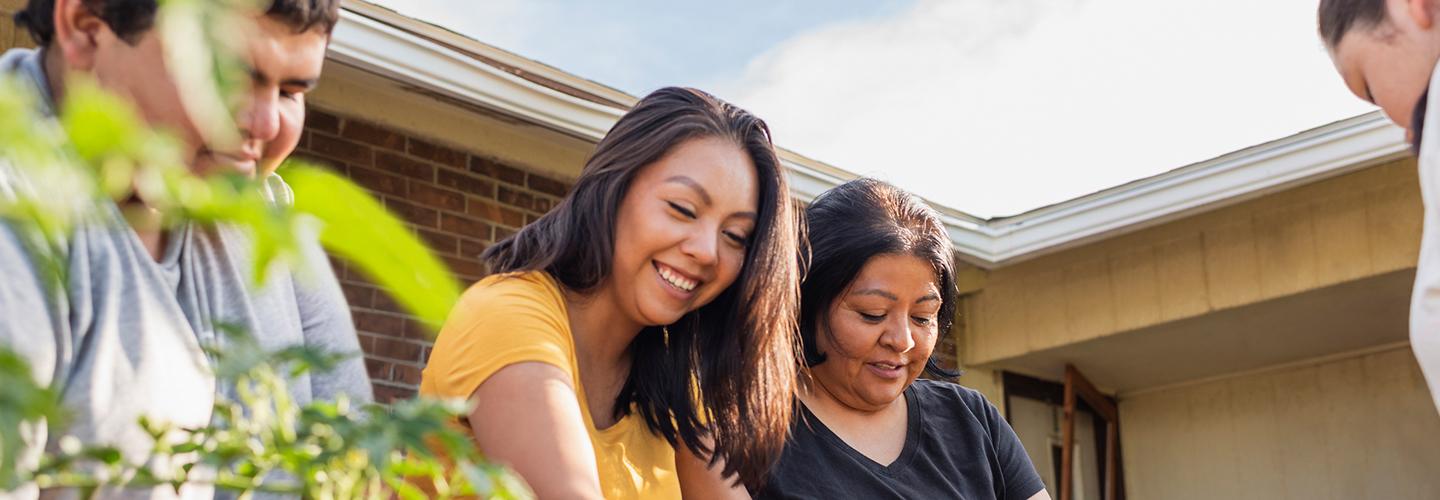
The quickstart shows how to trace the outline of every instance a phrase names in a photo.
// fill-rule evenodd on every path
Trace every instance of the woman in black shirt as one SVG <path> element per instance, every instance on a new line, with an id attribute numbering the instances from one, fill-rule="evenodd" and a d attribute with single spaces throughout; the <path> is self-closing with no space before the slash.
<path id="1" fill-rule="evenodd" d="M 916 379 L 922 371 L 954 377 L 929 359 L 940 333 L 948 330 L 956 308 L 951 245 L 937 214 L 911 194 L 873 179 L 859 179 L 820 195 L 807 209 L 811 254 L 810 270 L 802 286 L 800 326 L 811 377 L 801 389 L 791 439 L 762 490 L 752 492 L 759 498 L 893 498 L 1050 499 L 1014 432 L 991 404 L 975 391 L 947 382 Z"/>

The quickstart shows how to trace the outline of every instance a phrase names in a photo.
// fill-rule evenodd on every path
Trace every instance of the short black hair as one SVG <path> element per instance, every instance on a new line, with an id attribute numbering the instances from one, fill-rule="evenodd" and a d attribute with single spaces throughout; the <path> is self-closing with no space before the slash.
<path id="1" fill-rule="evenodd" d="M 142 34 L 150 30 L 153 26 L 158 6 L 157 0 L 81 0 L 85 6 L 101 18 L 119 38 L 132 43 Z M 273 0 L 266 11 L 267 15 L 283 22 L 299 33 L 318 28 L 329 34 L 339 19 L 340 0 Z M 25 28 L 39 46 L 48 46 L 54 37 L 54 0 L 30 0 L 25 7 L 14 15 L 15 26 Z"/>
<path id="2" fill-rule="evenodd" d="M 939 287 L 941 305 L 938 315 L 939 342 L 950 329 L 956 314 L 958 298 L 954 279 L 953 247 L 937 212 L 914 195 L 888 183 L 869 178 L 859 178 L 824 192 L 807 207 L 806 218 L 810 251 L 808 271 L 801 285 L 800 328 L 806 365 L 812 366 L 825 362 L 825 355 L 818 350 L 816 339 L 821 329 L 826 329 L 826 318 L 834 302 L 853 282 L 869 259 L 883 255 L 910 255 L 925 261 L 933 267 Z M 961 374 L 942 368 L 933 356 L 927 361 L 925 371 L 933 377 L 953 379 Z"/>
<path id="3" fill-rule="evenodd" d="M 1321 0 L 1318 9 L 1318 24 L 1320 36 L 1328 47 L 1334 50 L 1347 33 L 1356 28 L 1372 28 L 1380 25 L 1388 20 L 1385 0 Z"/>

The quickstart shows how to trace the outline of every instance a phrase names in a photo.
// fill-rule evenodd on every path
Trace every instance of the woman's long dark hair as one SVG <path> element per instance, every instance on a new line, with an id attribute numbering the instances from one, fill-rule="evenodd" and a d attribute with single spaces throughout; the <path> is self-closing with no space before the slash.
<path id="1" fill-rule="evenodd" d="M 937 322 L 940 337 L 950 330 L 957 306 L 951 241 L 937 213 L 915 196 L 890 184 L 862 177 L 822 193 L 805 211 L 810 253 L 809 269 L 802 285 L 800 327 L 806 365 L 813 366 L 823 362 L 826 356 L 817 349 L 816 337 L 821 330 L 828 332 L 825 322 L 832 305 L 856 278 L 864 265 L 873 257 L 889 254 L 914 256 L 930 264 L 934 270 L 941 298 Z M 932 356 L 927 362 L 925 371 L 933 377 L 948 378 L 958 377 L 959 373 L 941 368 Z"/>
<path id="2" fill-rule="evenodd" d="M 664 333 L 660 326 L 646 328 L 631 343 L 632 367 L 615 406 L 617 417 L 629 413 L 632 403 L 651 429 L 675 445 L 681 441 L 697 453 L 724 460 L 726 477 L 737 477 L 748 486 L 758 485 L 783 448 L 790 419 L 798 361 L 796 327 L 799 272 L 797 258 L 798 215 L 792 206 L 788 185 L 765 123 L 746 111 L 693 88 L 663 88 L 646 97 L 620 119 L 597 146 L 568 196 L 546 215 L 485 251 L 481 258 L 493 272 L 546 271 L 567 289 L 580 293 L 592 291 L 609 277 L 613 260 L 615 228 L 620 203 L 637 173 L 683 142 L 703 138 L 719 138 L 732 141 L 746 152 L 756 168 L 759 188 L 758 217 L 741 272 L 735 283 L 706 305 L 682 317 Z M 713 438 L 713 450 L 702 446 L 701 437 Z"/>

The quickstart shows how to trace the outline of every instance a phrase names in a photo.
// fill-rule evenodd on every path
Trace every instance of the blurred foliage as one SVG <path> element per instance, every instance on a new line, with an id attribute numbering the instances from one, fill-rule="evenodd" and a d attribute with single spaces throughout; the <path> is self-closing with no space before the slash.
<path id="1" fill-rule="evenodd" d="M 408 499 L 478 496 L 493 498 L 525 498 L 529 494 L 524 484 L 506 470 L 475 459 L 478 455 L 467 433 L 452 423 L 467 410 L 463 401 L 407 400 L 388 407 L 373 404 L 353 409 L 347 400 L 298 405 L 286 391 L 285 378 L 314 369 L 327 369 L 343 358 L 300 346 L 268 353 L 238 330 L 232 329 L 224 350 L 210 349 L 219 379 L 235 384 L 237 400 L 217 400 L 211 425 L 195 429 L 182 429 L 143 417 L 139 423 L 155 442 L 150 457 L 123 457 L 116 448 L 83 444 L 69 437 L 60 438 L 60 453 L 46 455 L 34 471 L 12 465 L 18 450 L 20 422 L 59 416 L 56 394 L 35 384 L 25 361 L 0 348 L 0 427 L 0 443 L 5 443 L 0 492 L 31 481 L 41 488 L 77 488 L 86 497 L 106 486 L 149 487 L 204 483 L 246 495 L 258 492 L 293 494 L 307 498 L 389 498 L 392 494 Z"/>
<path id="2" fill-rule="evenodd" d="M 442 498 L 459 495 L 505 498 L 528 497 L 528 490 L 513 474 L 484 462 L 456 419 L 466 411 L 462 402 L 417 400 L 356 408 L 344 400 L 298 405 L 286 392 L 285 378 L 334 365 L 335 357 L 301 347 L 265 353 L 242 332 L 232 330 L 224 352 L 211 352 L 218 381 L 236 387 L 237 400 L 217 400 L 211 425 L 196 429 L 173 428 L 157 418 L 137 421 L 156 441 L 150 457 L 123 457 L 116 449 L 53 434 L 64 427 L 64 413 L 54 389 L 37 384 L 26 361 L 0 346 L 0 492 L 31 482 L 43 487 L 74 487 L 90 493 L 103 486 L 175 486 L 194 481 L 243 492 L 291 493 L 310 498 Z M 234 175 L 198 176 L 190 171 L 176 139 L 148 128 L 129 102 L 109 94 L 84 75 L 69 75 L 59 116 L 50 117 L 28 81 L 0 74 L 0 216 L 17 232 L 52 292 L 66 284 L 66 236 L 80 225 L 103 223 L 114 201 L 139 197 L 172 228 L 185 224 L 225 224 L 242 228 L 252 235 L 256 285 L 281 261 L 300 269 L 328 262 L 300 262 L 299 241 L 315 230 L 323 246 L 390 291 L 395 300 L 432 326 L 439 324 L 460 295 L 457 280 L 399 221 L 349 180 L 318 167 L 288 161 L 279 171 L 295 192 L 294 203 L 276 203 L 263 180 Z M 238 56 L 257 3 L 249 0 L 164 0 L 155 25 L 165 39 L 166 59 L 188 110 L 208 144 L 221 146 L 239 140 L 232 116 L 250 79 Z M 38 465 L 22 463 L 25 427 L 48 425 L 60 451 L 43 457 Z"/>
<path id="3" fill-rule="evenodd" d="M 0 347 L 0 492 L 13 489 L 24 481 L 20 473 L 25 465 L 20 463 L 25 445 L 22 431 L 23 425 L 33 425 L 37 422 L 53 422 L 60 425 L 60 413 L 59 398 L 54 390 L 36 384 L 31 376 L 31 369 L 28 362 L 10 350 Z"/>

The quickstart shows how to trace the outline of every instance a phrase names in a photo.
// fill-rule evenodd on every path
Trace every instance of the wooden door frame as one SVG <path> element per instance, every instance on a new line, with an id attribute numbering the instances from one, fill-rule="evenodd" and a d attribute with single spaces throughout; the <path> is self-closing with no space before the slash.
<path id="1" fill-rule="evenodd" d="M 1104 487 L 1103 497 L 1107 500 L 1124 500 L 1123 473 L 1120 456 L 1118 407 L 1114 399 L 1101 393 L 1074 365 L 1067 364 L 1065 372 L 1063 402 L 1064 418 L 1062 424 L 1062 476 L 1060 480 L 1060 500 L 1072 500 L 1074 496 L 1073 488 L 1074 478 L 1074 423 L 1078 409 L 1077 404 L 1082 400 L 1098 416 L 1104 420 L 1105 457 L 1101 464 Z"/>

